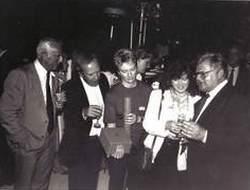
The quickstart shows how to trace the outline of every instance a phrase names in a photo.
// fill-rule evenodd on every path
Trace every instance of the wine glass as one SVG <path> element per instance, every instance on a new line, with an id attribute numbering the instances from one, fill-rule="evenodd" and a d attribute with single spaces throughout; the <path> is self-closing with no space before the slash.
<path id="1" fill-rule="evenodd" d="M 95 120 L 94 127 L 97 128 L 101 128 L 101 125 L 99 121 L 103 113 L 103 108 L 104 107 L 100 106 L 99 107 L 101 111 L 101 113 L 99 117 L 96 117 L 96 122 Z"/>
<path id="2" fill-rule="evenodd" d="M 177 122 L 179 126 L 182 126 L 184 121 L 187 120 L 184 118 L 186 118 L 184 114 L 179 114 L 178 117 Z M 188 143 L 187 139 L 183 137 L 182 133 L 181 135 L 182 131 L 181 129 L 177 135 L 180 139 L 180 144 L 184 144 Z"/>

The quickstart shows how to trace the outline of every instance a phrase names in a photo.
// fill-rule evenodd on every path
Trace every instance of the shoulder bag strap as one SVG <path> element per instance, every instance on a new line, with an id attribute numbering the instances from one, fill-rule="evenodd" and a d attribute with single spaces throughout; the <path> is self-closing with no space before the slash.
<path id="1" fill-rule="evenodd" d="M 163 90 L 162 93 L 160 104 L 158 115 L 158 119 L 160 119 L 160 116 L 162 108 L 162 102 L 164 98 L 163 93 L 164 95 L 163 91 L 164 92 Z M 153 148 L 155 144 L 155 142 L 157 138 L 157 136 L 154 136 L 154 137 L 151 149 L 153 149 Z"/>

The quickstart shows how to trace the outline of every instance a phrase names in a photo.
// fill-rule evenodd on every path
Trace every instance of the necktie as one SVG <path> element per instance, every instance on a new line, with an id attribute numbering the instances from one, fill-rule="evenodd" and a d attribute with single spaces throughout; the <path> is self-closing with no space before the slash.
<path id="1" fill-rule="evenodd" d="M 50 80 L 50 72 L 47 72 L 46 88 L 46 105 L 49 122 L 48 125 L 48 132 L 50 135 L 53 130 L 53 104 L 51 95 Z"/>
<path id="2" fill-rule="evenodd" d="M 228 81 L 233 87 L 234 85 L 234 72 L 235 70 L 232 66 L 232 68 Z"/>
<path id="3" fill-rule="evenodd" d="M 209 96 L 209 94 L 206 94 L 203 96 L 202 97 L 197 103 L 196 108 L 195 106 L 195 111 L 194 120 L 197 118 L 203 107 L 205 103 Z"/>

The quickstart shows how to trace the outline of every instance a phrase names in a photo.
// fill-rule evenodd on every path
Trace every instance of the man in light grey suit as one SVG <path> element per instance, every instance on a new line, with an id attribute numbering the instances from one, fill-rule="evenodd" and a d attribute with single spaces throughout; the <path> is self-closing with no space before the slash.
<path id="1" fill-rule="evenodd" d="M 15 155 L 15 190 L 44 190 L 48 189 L 50 175 L 52 170 L 53 164 L 57 149 L 58 141 L 58 130 L 56 118 L 56 105 L 55 101 L 56 83 L 51 71 L 56 70 L 62 58 L 62 47 L 61 43 L 54 39 L 51 38 L 41 39 L 37 47 L 37 59 L 32 63 L 16 69 L 10 72 L 5 81 L 3 94 L 0 99 L 0 122 L 7 132 L 9 144 Z"/>

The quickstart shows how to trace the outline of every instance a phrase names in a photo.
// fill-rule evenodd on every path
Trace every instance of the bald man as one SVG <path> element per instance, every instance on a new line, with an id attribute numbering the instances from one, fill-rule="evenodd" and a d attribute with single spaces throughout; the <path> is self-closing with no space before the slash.
<path id="1" fill-rule="evenodd" d="M 75 76 L 63 85 L 63 89 L 65 90 L 67 102 L 65 103 L 64 110 L 65 129 L 59 153 L 61 160 L 68 168 L 68 179 L 69 190 L 96 190 L 97 186 L 99 170 L 101 169 L 101 163 L 104 156 L 104 152 L 98 137 L 100 134 L 101 130 L 104 126 L 103 118 L 104 102 L 103 100 L 106 94 L 109 89 L 109 85 L 105 75 L 101 73 L 99 62 L 94 52 L 89 52 L 86 50 L 78 50 L 80 49 L 74 51 L 72 58 L 72 63 L 76 65 L 77 72 Z"/>

